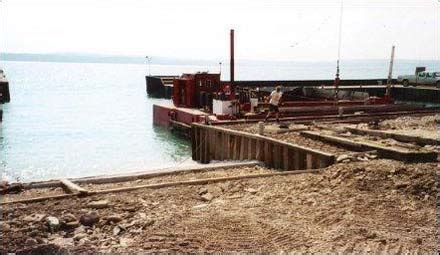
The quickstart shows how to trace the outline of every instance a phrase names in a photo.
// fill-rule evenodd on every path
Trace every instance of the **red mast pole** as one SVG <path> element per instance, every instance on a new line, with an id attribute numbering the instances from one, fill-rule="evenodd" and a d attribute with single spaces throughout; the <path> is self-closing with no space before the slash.
<path id="1" fill-rule="evenodd" d="M 232 28 L 230 31 L 230 76 L 231 86 L 231 90 L 233 89 L 234 79 L 235 60 L 234 57 L 234 31 Z"/>

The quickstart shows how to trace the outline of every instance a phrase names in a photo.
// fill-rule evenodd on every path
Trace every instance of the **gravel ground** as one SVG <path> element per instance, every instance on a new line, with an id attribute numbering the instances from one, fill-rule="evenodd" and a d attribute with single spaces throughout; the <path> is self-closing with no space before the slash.
<path id="1" fill-rule="evenodd" d="M 2 207 L 2 232 L 0 243 L 2 252 L 42 253 L 61 252 L 85 253 L 108 252 L 116 253 L 127 252 L 223 252 L 228 251 L 251 252 L 279 252 L 283 251 L 306 252 L 374 252 L 383 251 L 389 254 L 416 252 L 423 254 L 436 252 L 438 240 L 436 203 L 438 168 L 437 164 L 406 164 L 390 160 L 376 160 L 368 162 L 360 162 L 333 165 L 320 174 L 304 174 L 222 182 L 213 184 L 180 186 L 153 190 L 143 190 L 29 204 L 16 204 Z M 52 232 L 47 227 L 47 215 L 61 220 L 59 226 L 51 219 Z"/>

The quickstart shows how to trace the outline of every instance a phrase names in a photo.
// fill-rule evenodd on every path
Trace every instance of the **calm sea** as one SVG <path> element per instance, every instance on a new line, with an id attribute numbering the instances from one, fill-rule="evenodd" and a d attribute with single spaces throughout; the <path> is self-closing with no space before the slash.
<path id="1" fill-rule="evenodd" d="M 51 179 L 63 177 L 74 177 L 155 169 L 194 164 L 190 158 L 190 146 L 188 142 L 172 135 L 166 130 L 152 125 L 152 105 L 163 100 L 149 98 L 145 91 L 145 76 L 147 69 L 146 65 L 126 64 L 56 63 L 44 62 L 14 62 L 2 61 L 0 66 L 5 72 L 10 82 L 11 103 L 3 105 L 4 115 L 0 130 L 0 169 L 2 178 L 10 180 L 31 181 Z M 276 65 L 266 63 L 258 64 L 244 64 L 237 66 L 236 79 L 332 79 L 334 75 L 334 63 L 296 63 L 292 62 Z M 383 78 L 387 76 L 388 61 L 350 61 L 344 63 L 342 67 L 343 78 Z M 218 72 L 219 66 L 193 66 L 151 65 L 152 74 L 179 74 L 185 72 L 205 71 Z M 440 70 L 438 61 L 419 62 L 415 61 L 401 61 L 396 63 L 395 74 L 413 73 L 415 66 L 423 65 Z M 223 79 L 228 79 L 225 69 Z"/>

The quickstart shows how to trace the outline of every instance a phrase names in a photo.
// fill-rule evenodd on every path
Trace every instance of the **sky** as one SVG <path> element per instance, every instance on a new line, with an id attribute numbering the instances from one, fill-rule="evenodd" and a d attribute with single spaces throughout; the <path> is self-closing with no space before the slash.
<path id="1" fill-rule="evenodd" d="M 307 61 L 326 60 L 333 60 L 337 58 L 338 49 L 341 0 L 123 0 L 0 0 L 0 51 L 16 53 L 99 53 L 103 54 L 155 56 L 197 59 L 227 59 L 229 55 L 229 29 L 235 29 L 236 39 L 236 58 L 254 60 L 303 60 Z M 396 58 L 421 60 L 430 59 L 440 59 L 440 0 L 343 0 L 343 7 L 341 41 L 341 59 L 389 59 L 392 45 L 396 45 Z"/>

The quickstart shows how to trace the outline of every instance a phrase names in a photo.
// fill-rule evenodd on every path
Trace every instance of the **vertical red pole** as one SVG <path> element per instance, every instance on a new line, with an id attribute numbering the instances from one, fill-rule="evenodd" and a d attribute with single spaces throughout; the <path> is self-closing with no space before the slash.
<path id="1" fill-rule="evenodd" d="M 235 67 L 234 50 L 234 31 L 232 28 L 230 31 L 230 76 L 231 86 L 233 86 L 234 80 L 234 71 Z"/>

